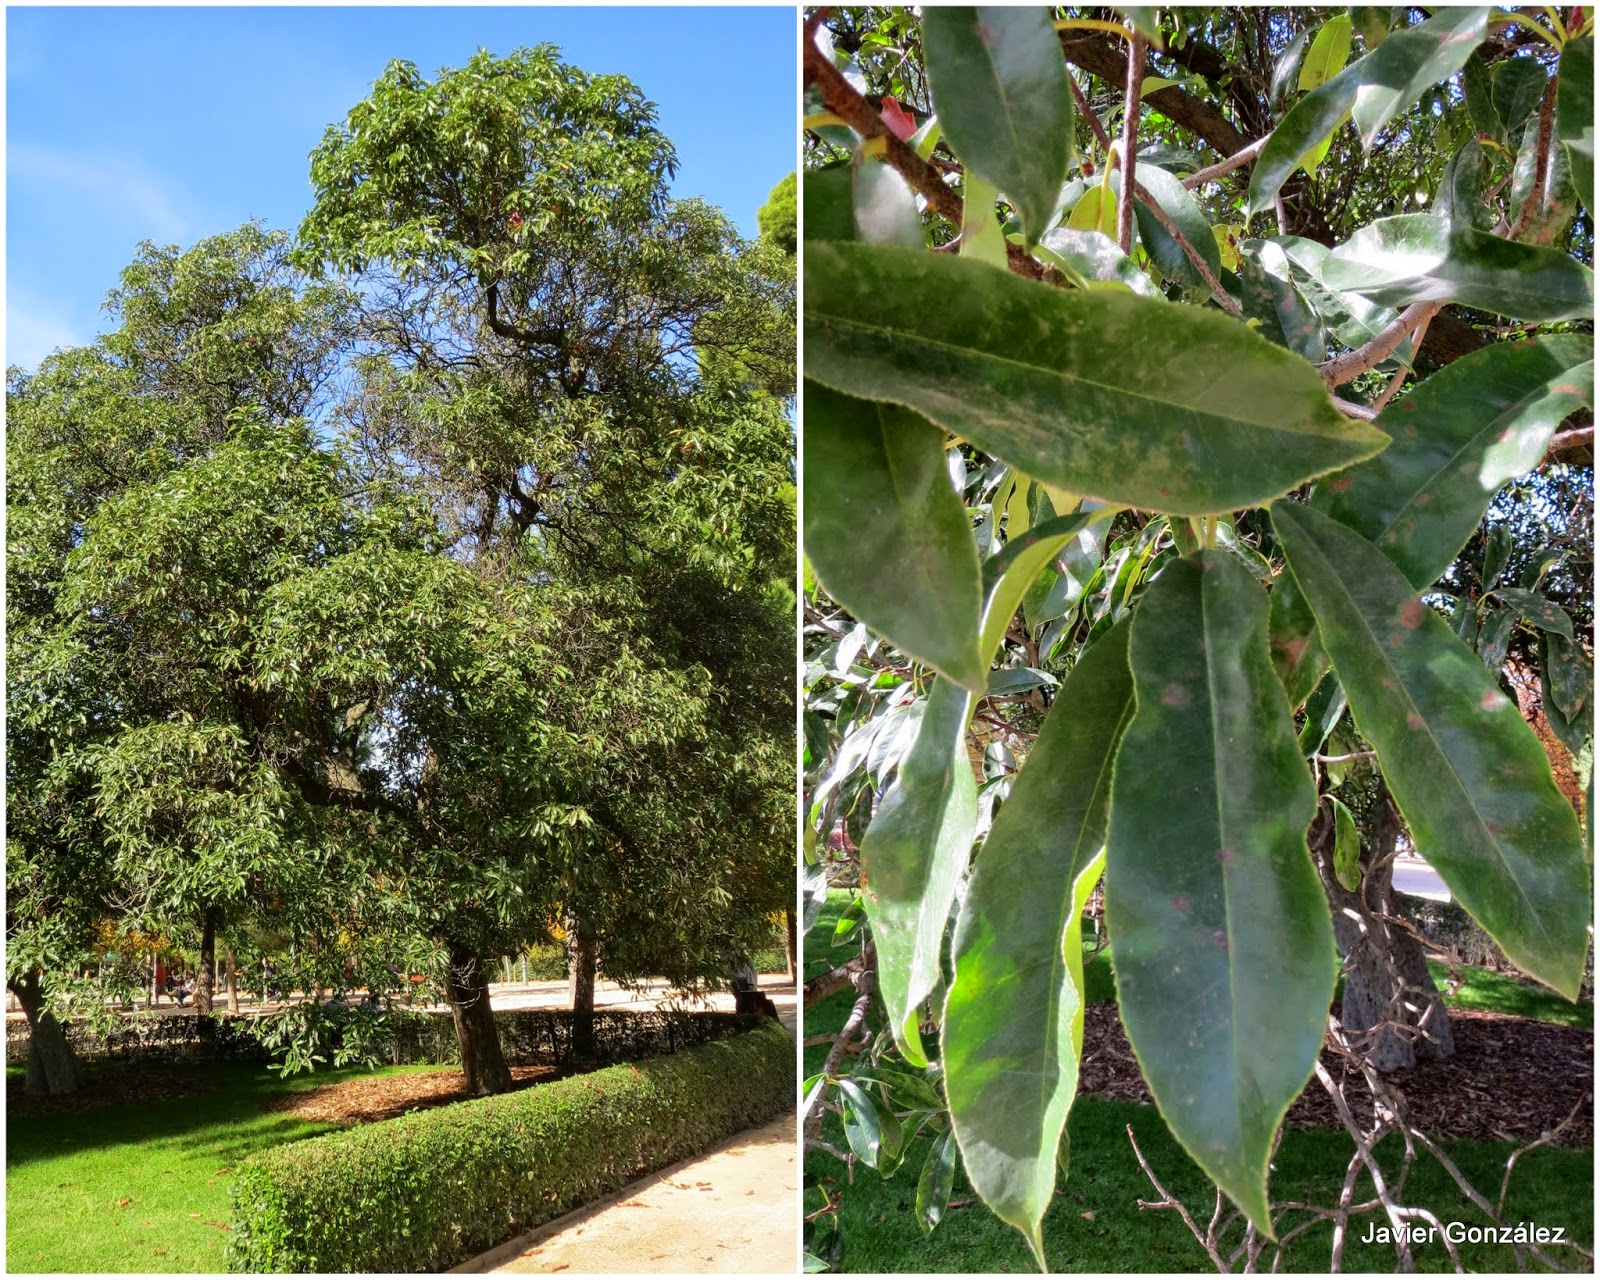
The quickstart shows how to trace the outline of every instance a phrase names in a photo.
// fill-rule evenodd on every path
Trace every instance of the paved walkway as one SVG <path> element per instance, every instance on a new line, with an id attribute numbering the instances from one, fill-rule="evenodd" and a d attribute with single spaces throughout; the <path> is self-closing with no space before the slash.
<path id="1" fill-rule="evenodd" d="M 578 1210 L 455 1269 L 462 1272 L 614 1274 L 673 1273 L 794 1273 L 798 1266 L 798 1167 L 796 1157 L 796 1116 L 792 1112 L 762 1127 L 745 1132 L 705 1154 L 630 1185 L 617 1195 Z"/>

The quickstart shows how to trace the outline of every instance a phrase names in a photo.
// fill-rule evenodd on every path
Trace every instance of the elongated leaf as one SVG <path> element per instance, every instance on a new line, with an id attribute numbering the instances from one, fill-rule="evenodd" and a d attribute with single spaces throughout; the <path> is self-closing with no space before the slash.
<path id="1" fill-rule="evenodd" d="M 1473 137 L 1452 158 L 1441 177 L 1430 211 L 1455 226 L 1468 226 L 1487 231 L 1491 225 L 1494 212 L 1484 198 L 1487 163 L 1481 143 Z"/>
<path id="2" fill-rule="evenodd" d="M 1538 105 L 1548 83 L 1548 75 L 1532 55 L 1511 58 L 1495 64 L 1491 77 L 1491 100 L 1502 127 L 1508 133 L 1514 132 L 1523 124 Z"/>
<path id="3" fill-rule="evenodd" d="M 1457 71 L 1486 34 L 1487 8 L 1445 9 L 1421 24 L 1391 34 L 1380 46 L 1298 101 L 1275 129 L 1253 168 L 1247 208 L 1250 213 L 1270 208 L 1279 189 L 1312 150 L 1335 129 L 1347 110 L 1352 113 L 1365 147 L 1370 148 L 1383 124 L 1413 104 L 1427 88 Z"/>
<path id="4" fill-rule="evenodd" d="M 1349 809 L 1337 797 L 1329 796 L 1335 817 L 1334 864 L 1336 878 L 1346 890 L 1353 893 L 1359 889 L 1362 878 L 1360 862 L 1361 853 L 1359 835 L 1354 818 Z"/>
<path id="5" fill-rule="evenodd" d="M 947 1131 L 933 1143 L 918 1181 L 915 1202 L 916 1216 L 924 1232 L 931 1232 L 941 1222 L 948 1205 L 953 1184 L 956 1149 L 953 1133 Z"/>
<path id="6" fill-rule="evenodd" d="M 868 159 L 854 165 L 852 191 L 855 238 L 866 242 L 903 245 L 915 248 L 923 247 L 923 231 L 915 196 L 903 177 L 888 164 Z"/>
<path id="7" fill-rule="evenodd" d="M 1576 212 L 1578 198 L 1566 149 L 1560 146 L 1550 147 L 1542 186 L 1538 185 L 1539 131 L 1536 127 L 1524 131 L 1524 139 L 1514 165 L 1510 199 L 1509 217 L 1513 226 L 1525 226 L 1519 239 L 1536 244 L 1550 244 L 1567 228 Z"/>
<path id="8" fill-rule="evenodd" d="M 1569 641 L 1573 639 L 1573 630 L 1570 616 L 1556 604 L 1533 591 L 1502 586 L 1495 589 L 1494 594 L 1506 601 L 1527 621 L 1541 630 L 1559 635 Z"/>
<path id="9" fill-rule="evenodd" d="M 1298 89 L 1307 92 L 1317 89 L 1343 69 L 1349 57 L 1352 43 L 1352 20 L 1348 14 L 1337 14 L 1321 26 L 1305 55 L 1298 77 Z"/>
<path id="10" fill-rule="evenodd" d="M 1257 504 L 1323 472 L 1368 458 L 1386 443 L 1382 434 L 1338 414 L 1313 368 L 1219 313 L 1131 296 L 1062 290 L 943 255 L 875 246 L 812 243 L 805 248 L 806 375 L 838 390 L 907 405 L 1040 480 L 1112 502 L 1179 514 L 1209 513 Z"/>
<path id="11" fill-rule="evenodd" d="M 1138 163 L 1136 167 L 1137 182 L 1144 187 L 1197 251 L 1215 276 L 1221 273 L 1221 260 L 1209 222 L 1180 180 L 1168 171 L 1153 164 Z M 1205 288 L 1203 278 L 1152 212 L 1140 202 L 1135 204 L 1135 217 L 1141 241 L 1161 275 L 1191 288 Z M 1120 171 L 1112 174 L 1112 185 L 1120 193 Z"/>
<path id="12" fill-rule="evenodd" d="M 905 1058 L 917 1067 L 927 1064 L 918 1029 L 918 1008 L 938 985 L 940 950 L 957 885 L 965 870 L 977 816 L 976 784 L 963 744 L 972 695 L 942 677 L 934 682 L 916 739 L 862 841 L 860 853 L 862 893 L 878 952 L 878 980 L 896 1042 Z"/>
<path id="13" fill-rule="evenodd" d="M 967 167 L 1007 196 L 1017 209 L 1026 239 L 1032 244 L 1048 229 L 1047 221 L 1073 159 L 1073 109 L 1064 61 L 1045 8 L 976 7 L 929 7 L 923 11 L 922 26 L 927 73 L 936 110 L 948 142 Z"/>
<path id="14" fill-rule="evenodd" d="M 1275 63 L 1269 90 L 1269 101 L 1275 108 L 1287 99 L 1290 92 L 1297 86 L 1300 67 L 1315 29 L 1308 28 L 1296 34 Z"/>
<path id="15" fill-rule="evenodd" d="M 1496 524 L 1487 532 L 1482 577 L 1482 582 L 1485 589 L 1492 588 L 1499 579 L 1509 561 L 1512 548 L 1512 542 L 1509 529 L 1504 524 Z"/>
<path id="16" fill-rule="evenodd" d="M 1552 320 L 1589 317 L 1593 311 L 1593 273 L 1569 255 L 1554 248 L 1511 241 L 1447 222 L 1433 214 L 1412 214 L 1380 219 L 1365 226 L 1331 253 L 1324 267 L 1323 280 L 1332 288 L 1358 292 L 1380 304 L 1400 306 L 1429 301 L 1457 302 L 1521 319 Z"/>
<path id="17" fill-rule="evenodd" d="M 1230 557 L 1210 552 L 1170 563 L 1142 599 L 1133 621 L 1130 660 L 1138 708 L 1119 748 L 1113 783 L 1106 869 L 1106 916 L 1122 1018 L 1152 1094 L 1173 1133 L 1199 1165 L 1265 1233 L 1271 1231 L 1266 1194 L 1268 1158 L 1274 1131 L 1312 1072 L 1334 979 L 1334 946 L 1327 905 L 1304 838 L 1316 804 L 1314 788 L 1297 746 L 1290 710 L 1268 661 L 1265 593 Z"/>
<path id="18" fill-rule="evenodd" d="M 855 1155 L 869 1167 L 878 1169 L 885 1158 L 892 1159 L 899 1150 L 901 1137 L 898 1119 L 878 1102 L 877 1098 L 850 1078 L 841 1078 L 837 1083 L 844 1100 L 844 1127 L 847 1140 Z"/>
<path id="19" fill-rule="evenodd" d="M 1327 358 L 1322 321 L 1295 285 L 1290 262 L 1281 247 L 1269 241 L 1247 240 L 1239 246 L 1240 258 L 1238 272 L 1241 288 L 1240 300 L 1247 316 L 1262 321 L 1262 331 L 1269 339 L 1314 363 Z"/>
<path id="20" fill-rule="evenodd" d="M 1091 281 L 1123 284 L 1136 293 L 1158 299 L 1161 292 L 1152 280 L 1119 250 L 1111 238 L 1097 231 L 1083 231 L 1067 227 L 1057 227 L 1047 233 L 1035 248 L 1035 255 L 1042 260 L 1057 265 L 1063 264 Z"/>
<path id="21" fill-rule="evenodd" d="M 1020 538 L 1010 541 L 1003 552 L 986 562 L 983 569 L 984 599 L 979 646 L 985 665 L 991 661 L 1017 609 L 1043 569 L 1061 549 L 1107 514 L 1103 511 L 1086 511 L 1040 523 Z"/>
<path id="22" fill-rule="evenodd" d="M 1587 337 L 1567 335 L 1494 345 L 1449 364 L 1384 411 L 1378 424 L 1393 436 L 1392 446 L 1374 460 L 1319 485 L 1313 504 L 1382 549 L 1416 589 L 1426 587 L 1441 575 L 1480 524 L 1494 496 L 1506 481 L 1536 467 L 1559 422 L 1574 410 L 1593 404 L 1592 345 Z"/>
<path id="23" fill-rule="evenodd" d="M 1272 507 L 1273 523 L 1292 570 L 1316 613 L 1319 633 L 1339 675 L 1358 727 L 1377 752 L 1380 765 L 1421 854 L 1434 866 L 1456 897 L 1523 970 L 1576 999 L 1586 951 L 1590 896 L 1576 816 L 1555 787 L 1543 748 L 1493 678 L 1375 547 L 1341 524 L 1305 507 L 1281 501 Z"/>
<path id="24" fill-rule="evenodd" d="M 1103 845 L 1112 761 L 1132 703 L 1125 621 L 1090 649 L 1068 677 L 980 853 L 962 905 L 952 953 L 956 973 L 945 1003 L 941 1042 L 951 1117 L 969 1180 L 991 1210 L 1023 1233 L 1044 1267 L 1040 1222 L 1055 1190 L 1057 1149 L 1076 1088 L 1078 1055 L 1072 1027 L 1083 1006 L 1061 943 L 1074 918 L 1076 882 Z"/>
<path id="25" fill-rule="evenodd" d="M 1593 62 L 1593 36 L 1567 40 L 1563 48 L 1558 70 L 1558 84 L 1555 109 L 1555 133 L 1566 153 L 1574 185 L 1585 208 L 1593 212 L 1593 135 L 1595 114 L 1593 98 L 1594 71 Z"/>
<path id="26" fill-rule="evenodd" d="M 1358 347 L 1374 338 L 1397 317 L 1398 312 L 1391 308 L 1383 308 L 1354 293 L 1340 293 L 1328 287 L 1322 280 L 1322 270 L 1330 252 L 1327 247 L 1301 237 L 1280 236 L 1267 238 L 1282 248 L 1289 263 L 1291 280 L 1337 339 L 1348 347 Z M 1403 357 L 1409 349 L 1408 344 L 1397 350 L 1396 357 Z"/>
<path id="27" fill-rule="evenodd" d="M 1494 108 L 1492 97 L 1492 74 L 1488 63 L 1478 56 L 1469 56 L 1462 65 L 1462 87 L 1463 95 L 1474 130 L 1478 133 L 1497 138 L 1502 132 L 1499 118 Z"/>
<path id="28" fill-rule="evenodd" d="M 1568 720 L 1575 719 L 1588 700 L 1591 680 L 1591 663 L 1587 656 L 1577 644 L 1558 635 L 1546 635 L 1543 644 L 1543 666 L 1548 688 L 1561 715 Z"/>
<path id="29" fill-rule="evenodd" d="M 1491 611 L 1482 618 L 1474 640 L 1475 648 L 1485 667 L 1491 674 L 1498 674 L 1503 667 L 1517 615 L 1515 610 L 1502 609 Z"/>
<path id="30" fill-rule="evenodd" d="M 994 187 L 975 174 L 968 174 L 964 192 L 963 223 L 960 251 L 963 255 L 1001 269 L 1007 269 L 1006 241 L 997 220 L 995 208 L 996 194 Z"/>
<path id="31" fill-rule="evenodd" d="M 981 602 L 978 559 L 963 502 L 950 486 L 940 430 L 906 410 L 844 397 L 822 385 L 806 387 L 804 470 L 806 497 L 804 523 L 806 552 L 820 581 L 840 603 L 900 648 L 969 688 L 983 689 L 988 674 L 977 649 Z"/>

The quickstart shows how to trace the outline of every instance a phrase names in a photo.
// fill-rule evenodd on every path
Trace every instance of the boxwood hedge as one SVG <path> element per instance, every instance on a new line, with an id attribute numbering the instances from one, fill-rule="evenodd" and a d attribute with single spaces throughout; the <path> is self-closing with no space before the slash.
<path id="1" fill-rule="evenodd" d="M 776 1116 L 795 1102 L 795 1044 L 778 1022 L 766 1021 L 758 1029 L 670 1056 L 621 1065 L 505 1095 L 456 1104 L 277 1147 L 241 1163 L 232 1187 L 234 1211 L 228 1263 L 235 1271 L 410 1272 L 443 1270 L 620 1187 L 648 1172 L 702 1151 L 726 1137 Z"/>

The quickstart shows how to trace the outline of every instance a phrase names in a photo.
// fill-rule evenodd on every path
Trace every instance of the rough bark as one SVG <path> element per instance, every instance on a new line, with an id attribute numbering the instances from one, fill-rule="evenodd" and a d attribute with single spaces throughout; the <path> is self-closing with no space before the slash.
<path id="1" fill-rule="evenodd" d="M 65 1030 L 48 1007 L 43 995 L 40 972 L 36 970 L 9 984 L 26 1016 L 30 1031 L 30 1045 L 24 1087 L 27 1094 L 37 1096 L 63 1095 L 77 1091 L 82 1085 L 81 1067 L 66 1037 Z"/>
<path id="2" fill-rule="evenodd" d="M 787 974 L 791 980 L 797 980 L 799 972 L 798 961 L 797 924 L 795 912 L 789 911 L 784 913 L 785 921 L 785 943 Z"/>
<path id="3" fill-rule="evenodd" d="M 1384 1072 L 1413 1067 L 1419 1058 L 1447 1058 L 1454 1054 L 1453 1034 L 1442 998 L 1427 968 L 1426 955 L 1417 935 L 1408 928 L 1392 890 L 1393 853 L 1399 833 L 1398 818 L 1385 789 L 1376 802 L 1376 820 L 1362 845 L 1362 882 L 1357 893 L 1346 890 L 1334 874 L 1334 825 L 1328 808 L 1321 809 L 1310 833 L 1310 844 L 1330 905 L 1345 978 L 1340 1015 L 1343 1028 L 1375 1069 Z"/>
<path id="4" fill-rule="evenodd" d="M 486 967 L 480 959 L 453 945 L 449 949 L 448 995 L 458 1042 L 466 1089 L 471 1095 L 480 1096 L 510 1091 L 512 1078 L 501 1047 L 490 1002 Z"/>
<path id="5" fill-rule="evenodd" d="M 580 1058 L 594 1057 L 596 1050 L 594 1031 L 595 990 L 598 950 L 598 939 L 589 924 L 575 919 L 568 928 L 573 942 L 569 989 L 571 1006 L 574 1013 L 574 1055 Z"/>
<path id="6" fill-rule="evenodd" d="M 201 1015 L 209 1015 L 213 1013 L 214 1001 L 216 962 L 216 934 L 219 914 L 215 908 L 208 907 L 205 911 L 201 939 L 199 961 L 194 997 L 196 1012 Z"/>

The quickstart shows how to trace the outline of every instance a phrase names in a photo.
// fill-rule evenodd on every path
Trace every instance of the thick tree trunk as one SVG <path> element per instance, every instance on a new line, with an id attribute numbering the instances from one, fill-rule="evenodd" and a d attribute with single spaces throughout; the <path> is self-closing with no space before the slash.
<path id="1" fill-rule="evenodd" d="M 34 970 L 18 981 L 9 984 L 19 1001 L 28 1021 L 30 1032 L 30 1046 L 24 1086 L 26 1093 L 37 1096 L 61 1095 L 77 1091 L 82 1085 L 81 1067 L 66 1037 L 65 1030 L 47 1006 L 42 993 L 40 971 Z"/>
<path id="2" fill-rule="evenodd" d="M 451 945 L 448 992 L 467 1091 L 477 1097 L 511 1090 L 512 1078 L 501 1047 L 490 1002 L 486 968 L 479 959 Z"/>
<path id="3" fill-rule="evenodd" d="M 194 997 L 197 1014 L 208 1016 L 213 1013 L 216 964 L 216 936 L 218 913 L 215 908 L 208 907 L 204 914 L 199 961 Z"/>
<path id="4" fill-rule="evenodd" d="M 588 924 L 575 918 L 569 926 L 572 942 L 570 985 L 571 1006 L 574 1013 L 574 1056 L 581 1059 L 592 1058 L 596 1052 L 594 1029 L 595 995 L 598 949 L 598 938 Z"/>
<path id="5" fill-rule="evenodd" d="M 1339 1018 L 1349 1038 L 1377 1071 L 1390 1071 L 1412 1067 L 1419 1058 L 1447 1058 L 1454 1054 L 1453 1036 L 1446 1008 L 1427 968 L 1425 952 L 1416 934 L 1408 928 L 1392 890 L 1393 853 L 1399 834 L 1398 818 L 1385 788 L 1378 797 L 1375 824 L 1363 842 L 1361 860 L 1363 880 L 1357 892 L 1347 891 L 1334 874 L 1334 825 L 1328 808 L 1321 809 L 1310 833 L 1311 848 L 1331 906 L 1336 940 L 1344 963 L 1345 982 Z"/>
<path id="6" fill-rule="evenodd" d="M 226 988 L 228 1011 L 236 1016 L 240 1011 L 238 988 L 238 973 L 236 959 L 230 947 L 226 954 Z"/>
<path id="7" fill-rule="evenodd" d="M 788 911 L 784 913 L 785 919 L 785 937 L 787 973 L 791 980 L 798 981 L 798 973 L 797 925 L 794 911 Z"/>

